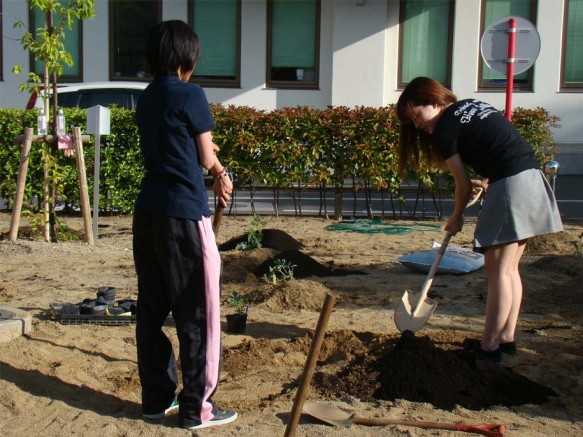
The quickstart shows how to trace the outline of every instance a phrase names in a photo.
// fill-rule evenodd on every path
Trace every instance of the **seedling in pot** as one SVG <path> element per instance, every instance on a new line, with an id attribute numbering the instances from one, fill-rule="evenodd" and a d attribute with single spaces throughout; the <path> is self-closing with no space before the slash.
<path id="1" fill-rule="evenodd" d="M 251 302 L 252 298 L 252 294 L 245 294 L 245 295 L 235 292 L 227 298 L 227 303 L 232 307 L 234 314 L 247 314 L 248 310 L 249 303 Z"/>

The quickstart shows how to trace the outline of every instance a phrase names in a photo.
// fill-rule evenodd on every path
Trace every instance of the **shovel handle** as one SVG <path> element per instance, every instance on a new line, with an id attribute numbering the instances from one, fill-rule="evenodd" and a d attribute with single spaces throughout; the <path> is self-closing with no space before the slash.
<path id="1" fill-rule="evenodd" d="M 503 437 L 507 431 L 504 424 L 487 424 L 479 425 L 453 424 L 434 422 L 390 419 L 382 418 L 352 418 L 351 420 L 353 424 L 371 426 L 400 425 L 416 427 L 426 429 L 439 429 L 455 431 L 459 431 L 479 434 L 491 437 Z"/>
<path id="2" fill-rule="evenodd" d="M 476 195 L 469 199 L 469 200 L 466 206 L 466 208 L 473 206 L 479 199 L 483 193 L 484 189 L 481 187 L 477 187 L 476 190 Z"/>
<path id="3" fill-rule="evenodd" d="M 434 277 L 436 273 L 440 262 L 446 250 L 452 236 L 451 232 L 447 232 L 439 248 L 431 267 L 426 279 L 422 287 L 420 294 L 419 300 L 415 309 L 413 313 L 413 317 L 417 316 L 418 311 L 421 307 L 426 298 Z"/>
<path id="4" fill-rule="evenodd" d="M 213 218 L 212 225 L 213 231 L 215 235 L 215 238 L 218 234 L 218 233 L 223 215 L 224 211 L 224 207 L 222 205 L 218 205 Z"/>

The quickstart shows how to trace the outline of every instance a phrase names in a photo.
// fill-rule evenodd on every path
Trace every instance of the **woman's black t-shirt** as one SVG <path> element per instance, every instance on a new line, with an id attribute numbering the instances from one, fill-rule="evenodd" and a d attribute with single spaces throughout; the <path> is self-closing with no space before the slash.
<path id="1" fill-rule="evenodd" d="M 504 116 L 488 103 L 472 99 L 467 99 L 456 102 L 444 110 L 436 125 L 432 139 L 432 146 L 436 148 L 444 160 L 458 153 L 464 163 L 469 166 L 480 175 L 488 178 L 490 182 L 519 173 L 527 169 L 539 168 L 539 164 L 535 157 L 533 148 L 525 142 L 517 130 Z"/>

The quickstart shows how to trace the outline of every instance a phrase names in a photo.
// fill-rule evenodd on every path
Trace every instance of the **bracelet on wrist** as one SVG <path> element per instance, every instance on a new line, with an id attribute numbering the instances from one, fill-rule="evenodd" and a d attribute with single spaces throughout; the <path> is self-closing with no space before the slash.
<path id="1" fill-rule="evenodd" d="M 215 179 L 220 179 L 225 176 L 227 175 L 227 171 L 226 167 L 223 167 L 221 171 L 212 174 Z"/>

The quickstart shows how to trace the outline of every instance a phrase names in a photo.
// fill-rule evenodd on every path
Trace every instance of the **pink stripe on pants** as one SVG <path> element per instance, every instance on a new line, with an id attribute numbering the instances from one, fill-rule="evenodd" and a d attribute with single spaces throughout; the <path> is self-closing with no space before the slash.
<path id="1" fill-rule="evenodd" d="M 201 422 L 205 423 L 214 418 L 212 412 L 213 406 L 210 400 L 218 385 L 220 355 L 221 345 L 220 302 L 220 282 L 221 260 L 210 218 L 204 217 L 197 224 L 199 231 L 203 258 L 206 302 L 206 316 L 207 326 L 206 357 L 207 371 L 205 381 L 205 389 L 202 401 L 201 414 Z"/>

